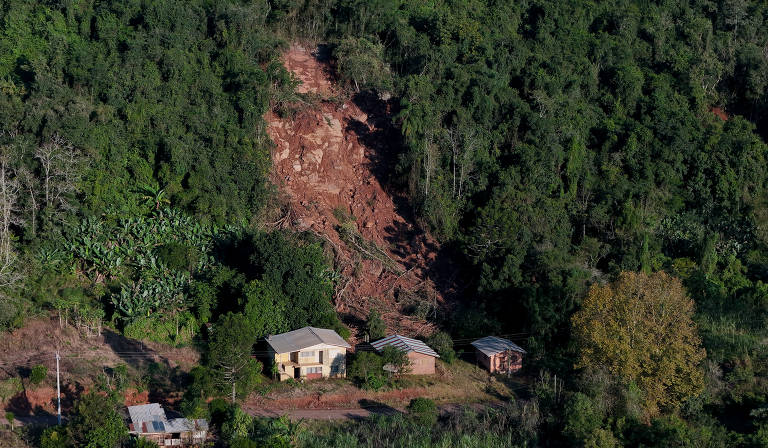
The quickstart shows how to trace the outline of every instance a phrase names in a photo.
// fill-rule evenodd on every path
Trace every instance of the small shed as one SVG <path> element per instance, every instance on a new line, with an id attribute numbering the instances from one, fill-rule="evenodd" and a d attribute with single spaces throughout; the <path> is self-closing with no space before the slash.
<path id="1" fill-rule="evenodd" d="M 168 419 L 163 408 L 156 402 L 142 405 L 129 406 L 128 411 L 130 418 L 129 433 L 156 443 L 160 446 L 189 446 L 203 444 L 207 438 L 208 422 L 203 419 L 194 419 L 178 418 Z"/>
<path id="2" fill-rule="evenodd" d="M 470 343 L 476 350 L 476 360 L 492 373 L 502 372 L 507 373 L 518 371 L 522 366 L 522 359 L 526 351 L 514 343 L 508 340 L 494 336 L 487 336 Z"/>
<path id="3" fill-rule="evenodd" d="M 430 375 L 435 373 L 435 360 L 439 355 L 422 341 L 395 334 L 371 343 L 371 345 L 375 350 L 380 351 L 386 346 L 390 345 L 406 352 L 410 363 L 410 374 L 419 375 Z"/>

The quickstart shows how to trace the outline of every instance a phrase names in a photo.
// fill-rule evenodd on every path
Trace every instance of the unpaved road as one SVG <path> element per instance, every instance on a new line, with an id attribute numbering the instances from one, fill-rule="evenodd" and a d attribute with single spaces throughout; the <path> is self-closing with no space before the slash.
<path id="1" fill-rule="evenodd" d="M 260 409 L 253 409 L 248 411 L 253 415 L 259 417 L 277 418 L 284 415 L 293 420 L 358 420 L 367 418 L 376 415 L 394 415 L 398 413 L 404 413 L 404 409 L 399 409 L 386 406 L 375 406 L 375 407 L 340 409 L 296 409 L 290 410 Z"/>
<path id="2" fill-rule="evenodd" d="M 246 409 L 246 412 L 254 416 L 261 417 L 276 418 L 282 416 L 286 416 L 293 420 L 361 420 L 376 415 L 394 415 L 400 413 L 407 413 L 406 408 L 398 408 L 385 405 L 376 405 L 356 408 L 300 409 Z M 486 403 L 462 404 L 454 403 L 450 403 L 439 406 L 439 410 L 442 415 L 450 414 L 458 412 L 468 407 L 476 411 L 480 411 L 501 406 L 503 402 L 490 402 Z"/>

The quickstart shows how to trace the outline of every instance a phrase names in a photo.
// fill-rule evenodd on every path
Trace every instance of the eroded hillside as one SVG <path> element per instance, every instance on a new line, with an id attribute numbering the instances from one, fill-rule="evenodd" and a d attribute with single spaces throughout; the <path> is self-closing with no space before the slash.
<path id="1" fill-rule="evenodd" d="M 337 269 L 341 274 L 334 298 L 336 307 L 349 323 L 360 323 L 372 307 L 381 310 L 390 331 L 423 336 L 434 330 L 425 318 L 442 305 L 449 290 L 436 286 L 451 283 L 434 279 L 450 279 L 452 275 L 448 266 L 436 267 L 437 243 L 409 219 L 408 209 L 397 200 L 398 194 L 387 187 L 387 177 L 393 166 L 398 136 L 391 127 L 390 104 L 370 94 L 347 95 L 334 84 L 330 66 L 309 49 L 294 44 L 283 56 L 285 65 L 302 82 L 297 91 L 319 99 L 289 118 L 268 114 L 268 132 L 276 146 L 273 151 L 274 179 L 289 202 L 289 211 L 283 222 L 298 230 L 309 230 L 327 240 L 333 248 Z"/>

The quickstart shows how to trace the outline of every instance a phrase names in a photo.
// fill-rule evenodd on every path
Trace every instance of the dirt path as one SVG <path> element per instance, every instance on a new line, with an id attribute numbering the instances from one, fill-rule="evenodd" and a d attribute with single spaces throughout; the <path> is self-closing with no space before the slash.
<path id="1" fill-rule="evenodd" d="M 284 65 L 302 81 L 299 92 L 314 94 L 324 99 L 305 108 L 292 117 L 281 117 L 271 113 L 267 115 L 267 131 L 276 146 L 273 151 L 273 180 L 285 195 L 289 208 L 278 222 L 283 226 L 313 232 L 328 242 L 334 253 L 337 269 L 343 274 L 335 295 L 336 307 L 347 323 L 359 323 L 373 307 L 382 312 L 390 330 L 409 335 L 424 336 L 434 331 L 422 312 L 418 318 L 405 311 L 422 306 L 421 310 L 443 305 L 455 273 L 449 263 L 441 265 L 437 263 L 439 246 L 434 239 L 415 225 L 402 192 L 393 190 L 389 177 L 394 171 L 400 145 L 400 135 L 392 125 L 391 104 L 367 92 L 351 96 L 338 90 L 332 80 L 331 67 L 318 52 L 294 44 L 283 56 Z M 363 238 L 359 240 L 350 239 L 350 232 Z"/>

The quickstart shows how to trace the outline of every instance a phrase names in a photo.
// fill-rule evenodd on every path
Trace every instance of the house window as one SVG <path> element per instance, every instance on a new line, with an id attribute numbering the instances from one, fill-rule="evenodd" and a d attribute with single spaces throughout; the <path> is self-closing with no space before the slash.
<path id="1" fill-rule="evenodd" d="M 310 368 L 306 368 L 306 374 L 311 374 L 320 373 L 322 372 L 322 368 L 320 367 L 308 367 Z"/>
<path id="2" fill-rule="evenodd" d="M 300 357 L 303 358 L 314 358 L 315 356 L 315 351 L 306 351 L 304 352 L 300 352 Z"/>

